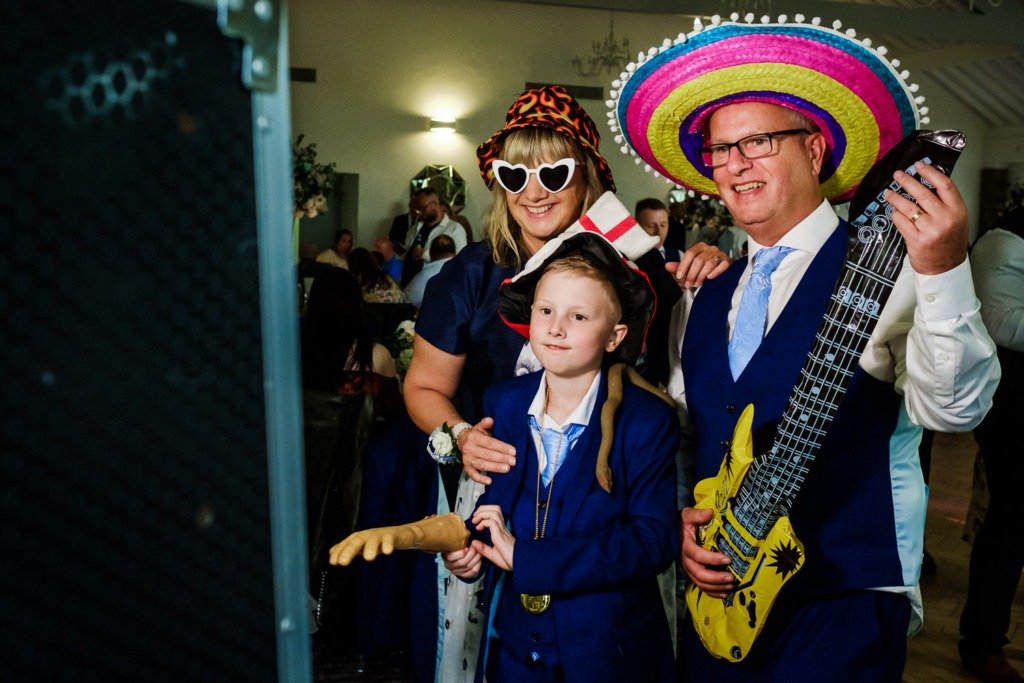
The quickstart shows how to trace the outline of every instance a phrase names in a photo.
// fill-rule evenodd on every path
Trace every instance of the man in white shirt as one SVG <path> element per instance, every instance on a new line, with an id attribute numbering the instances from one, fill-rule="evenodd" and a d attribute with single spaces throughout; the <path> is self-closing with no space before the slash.
<path id="1" fill-rule="evenodd" d="M 922 426 L 940 431 L 971 431 L 988 411 L 1000 373 L 994 345 L 982 323 L 967 256 L 967 210 L 954 184 L 940 170 L 918 162 L 918 179 L 901 170 L 892 175 L 902 194 L 884 190 L 892 219 L 881 214 L 878 227 L 890 240 L 898 229 L 908 253 L 880 315 L 875 300 L 860 301 L 879 316 L 864 328 L 867 316 L 854 315 L 823 334 L 832 351 L 821 354 L 824 377 L 806 373 L 840 279 L 849 247 L 847 228 L 827 201 L 851 196 L 870 165 L 923 122 L 911 88 L 883 57 L 845 33 L 811 24 L 738 24 L 723 22 L 697 31 L 699 40 L 679 41 L 633 69 L 612 101 L 618 125 L 631 149 L 653 168 L 696 193 L 719 196 L 749 240 L 750 260 L 741 260 L 680 301 L 669 388 L 691 433 L 696 504 L 682 510 L 683 567 L 690 579 L 691 622 L 685 629 L 679 659 L 683 681 L 842 680 L 901 681 L 906 655 L 906 634 L 919 628 L 922 619 L 919 582 L 927 498 L 917 451 Z M 867 342 L 861 355 L 841 352 L 854 340 Z M 755 333 L 757 342 L 741 359 L 736 350 Z M 740 315 L 741 310 L 759 310 L 761 319 Z"/>
<path id="2" fill-rule="evenodd" d="M 460 224 L 448 218 L 440 200 L 437 190 L 425 186 L 415 192 L 410 205 L 417 221 L 407 235 L 401 285 L 405 287 L 430 258 L 427 248 L 438 235 L 444 234 L 450 236 L 455 244 L 456 253 L 467 245 L 466 232 Z"/>
<path id="3" fill-rule="evenodd" d="M 996 343 L 1003 375 L 993 400 L 993 407 L 973 432 L 985 470 L 988 487 L 988 505 L 984 520 L 975 537 L 970 558 L 968 591 L 961 618 L 959 651 L 964 667 L 984 681 L 1024 681 L 1003 652 L 1011 622 L 1011 612 L 1024 564 L 1024 550 L 1019 542 L 1024 513 L 1019 501 L 1019 488 L 1024 479 L 1024 462 L 1018 449 L 1005 446 L 1019 438 L 1020 393 L 1024 383 L 1024 207 L 1018 194 L 1018 206 L 1001 217 L 990 230 L 980 237 L 971 249 L 971 267 L 985 325 Z"/>

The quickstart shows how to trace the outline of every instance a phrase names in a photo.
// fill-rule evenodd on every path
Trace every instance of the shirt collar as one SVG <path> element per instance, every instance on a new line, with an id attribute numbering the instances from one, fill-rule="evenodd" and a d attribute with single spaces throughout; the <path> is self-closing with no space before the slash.
<path id="1" fill-rule="evenodd" d="M 813 254 L 817 253 L 838 225 L 840 220 L 828 200 L 823 200 L 821 204 L 806 217 L 792 228 L 774 246 L 783 246 Z M 758 251 L 765 247 L 748 237 L 748 252 L 751 264 Z"/>
<path id="2" fill-rule="evenodd" d="M 528 410 L 529 415 L 533 416 L 541 427 L 552 427 L 560 429 L 571 423 L 585 426 L 589 424 L 593 410 L 596 404 L 598 389 L 602 372 L 597 373 L 590 387 L 579 404 L 560 426 L 553 419 L 546 415 L 542 416 L 544 408 L 544 400 L 547 383 L 546 370 Z"/>

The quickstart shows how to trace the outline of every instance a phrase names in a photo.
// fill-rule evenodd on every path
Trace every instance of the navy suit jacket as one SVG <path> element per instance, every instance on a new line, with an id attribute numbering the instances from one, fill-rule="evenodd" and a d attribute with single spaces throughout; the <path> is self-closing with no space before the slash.
<path id="1" fill-rule="evenodd" d="M 601 439 L 600 412 L 607 396 L 607 373 L 603 373 L 592 418 L 562 468 L 556 491 L 564 496 L 556 519 L 552 519 L 545 538 L 534 541 L 531 530 L 521 530 L 516 538 L 512 572 L 504 577 L 502 591 L 551 595 L 556 638 L 564 669 L 572 679 L 593 681 L 672 680 L 674 664 L 667 621 L 656 578 L 679 554 L 679 514 L 676 506 L 674 457 L 680 436 L 675 410 L 656 397 L 626 381 L 622 401 L 614 421 L 614 439 L 609 463 L 613 473 L 613 491 L 607 494 L 595 480 L 595 463 Z M 495 474 L 478 504 L 498 504 L 508 517 L 519 496 L 535 496 L 535 479 L 526 480 L 527 460 L 533 459 L 532 472 L 536 472 L 536 452 L 526 414 L 540 384 L 541 371 L 495 384 L 485 395 L 485 414 L 495 417 L 494 437 L 513 445 L 520 456 L 509 474 Z M 489 614 L 500 570 L 490 566 L 485 582 L 485 613 Z M 477 669 L 478 677 L 486 670 L 482 661 Z M 529 645 L 509 641 L 511 648 Z"/>

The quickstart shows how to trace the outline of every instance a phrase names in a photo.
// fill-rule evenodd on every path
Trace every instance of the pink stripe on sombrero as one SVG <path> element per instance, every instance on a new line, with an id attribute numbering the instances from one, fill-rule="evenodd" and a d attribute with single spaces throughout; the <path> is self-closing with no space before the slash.
<path id="1" fill-rule="evenodd" d="M 856 144 L 848 145 L 832 176 L 822 186 L 823 190 L 830 184 L 843 184 L 836 177 L 842 177 L 856 184 L 879 156 L 879 129 L 871 111 L 856 93 L 827 76 L 807 67 L 785 64 L 765 64 L 759 62 L 728 67 L 704 73 L 674 91 L 653 113 L 647 128 L 647 136 L 655 162 L 650 165 L 673 170 L 665 175 L 682 185 L 711 195 L 717 191 L 715 185 L 686 155 L 680 145 L 678 112 L 691 112 L 701 102 L 722 102 L 726 97 L 758 92 L 758 87 L 776 78 L 788 83 L 788 94 L 801 99 L 814 102 L 825 111 L 833 112 L 834 124 L 842 130 L 848 141 L 853 140 Z M 828 189 L 828 196 L 838 196 L 845 188 Z"/>
<path id="2" fill-rule="evenodd" d="M 731 66 L 776 61 L 784 64 L 803 66 L 827 75 L 857 94 L 880 121 L 900 121 L 900 116 L 888 89 L 872 70 L 855 57 L 831 44 L 799 36 L 776 34 L 769 39 L 753 40 L 757 36 L 747 35 L 735 36 L 701 47 L 686 54 L 685 58 L 675 62 L 669 77 L 654 79 L 645 76 L 632 95 L 626 114 L 626 125 L 630 141 L 639 155 L 646 159 L 653 156 L 644 132 L 654 110 L 679 86 L 708 72 Z M 888 149 L 902 139 L 904 133 L 887 127 L 882 134 L 880 149 Z M 642 75 L 643 66 L 631 78 Z M 653 73 L 664 72 L 664 65 Z M 765 90 L 773 85 L 765 82 Z"/>
<path id="3" fill-rule="evenodd" d="M 632 216 L 628 216 L 605 232 L 586 214 L 579 218 L 580 225 L 585 229 L 602 235 L 613 243 L 632 228 L 638 224 Z"/>

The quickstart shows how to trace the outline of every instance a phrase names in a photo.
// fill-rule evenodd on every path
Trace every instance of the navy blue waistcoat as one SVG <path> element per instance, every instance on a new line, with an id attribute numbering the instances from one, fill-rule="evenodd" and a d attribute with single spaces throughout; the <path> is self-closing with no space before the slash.
<path id="1" fill-rule="evenodd" d="M 843 590 L 904 584 L 897 548 L 890 471 L 889 439 L 897 426 L 902 400 L 892 384 L 875 379 L 858 367 L 789 516 L 806 552 L 806 565 L 784 589 L 782 596 L 819 594 Z M 754 403 L 754 442 L 756 455 L 767 451 L 814 339 L 847 255 L 847 224 L 842 221 L 815 257 L 796 290 L 738 380 L 733 380 L 729 367 L 727 314 L 746 260 L 735 262 L 725 274 L 704 284 L 695 299 L 685 332 L 682 359 L 688 409 L 697 435 L 697 480 L 716 476 L 738 416 L 746 405 Z"/>

